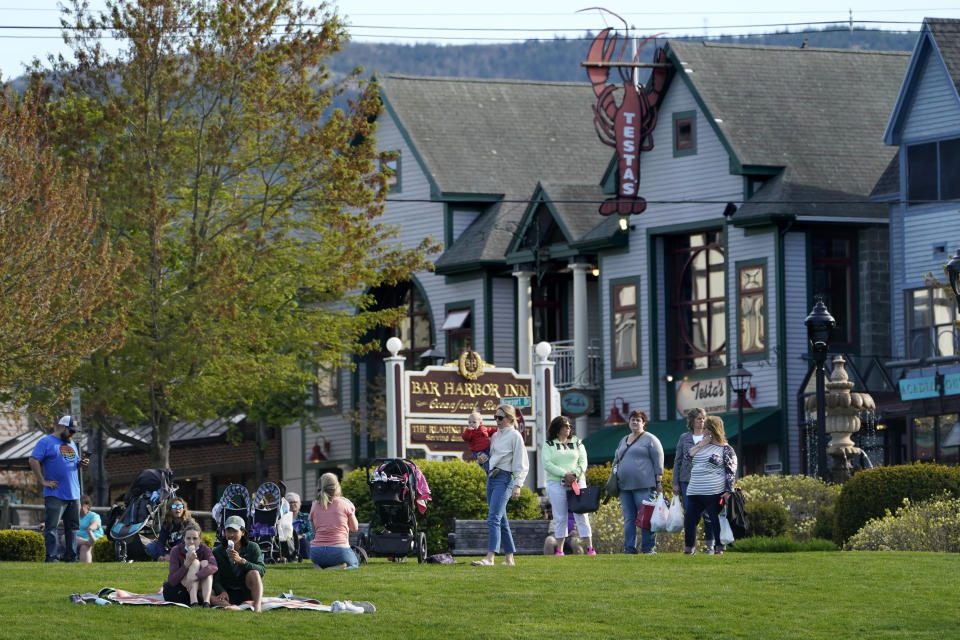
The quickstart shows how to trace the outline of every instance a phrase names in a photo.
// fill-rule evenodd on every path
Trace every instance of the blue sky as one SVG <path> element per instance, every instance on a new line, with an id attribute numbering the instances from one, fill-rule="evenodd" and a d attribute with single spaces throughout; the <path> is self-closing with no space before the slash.
<path id="1" fill-rule="evenodd" d="M 619 21 L 598 11 L 578 13 L 578 9 L 593 6 L 589 0 L 486 0 L 481 3 L 458 0 L 343 0 L 337 4 L 339 12 L 347 16 L 356 41 L 381 41 L 407 43 L 434 42 L 453 45 L 474 42 L 508 41 L 560 36 L 577 37 L 589 30 L 596 31 L 607 26 L 619 26 Z M 923 2 L 918 8 L 906 7 L 902 0 L 849 1 L 842 6 L 825 0 L 782 0 L 775 4 L 766 0 L 732 0 L 724 4 L 711 0 L 686 0 L 681 9 L 673 10 L 670 3 L 658 6 L 632 1 L 600 4 L 620 15 L 643 33 L 665 33 L 667 37 L 685 35 L 709 35 L 770 32 L 784 29 L 799 30 L 807 23 L 847 25 L 851 15 L 856 26 L 899 30 L 917 30 L 924 16 L 960 19 L 960 0 Z M 36 57 L 44 60 L 49 53 L 66 53 L 58 28 L 59 20 L 58 0 L 0 0 L 0 70 L 5 78 L 20 75 L 24 64 Z M 102 0 L 90 0 L 91 7 L 102 7 Z"/>

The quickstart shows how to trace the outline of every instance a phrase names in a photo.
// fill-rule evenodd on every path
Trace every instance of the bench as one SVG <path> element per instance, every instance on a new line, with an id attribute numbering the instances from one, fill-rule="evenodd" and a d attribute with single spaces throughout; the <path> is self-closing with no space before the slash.
<path id="1" fill-rule="evenodd" d="M 485 555 L 487 551 L 489 532 L 486 520 L 463 520 L 455 519 L 453 531 L 448 537 L 452 555 Z M 552 524 L 550 520 L 510 520 L 510 526 L 516 550 L 517 555 L 542 555 L 545 537 L 552 534 Z"/>

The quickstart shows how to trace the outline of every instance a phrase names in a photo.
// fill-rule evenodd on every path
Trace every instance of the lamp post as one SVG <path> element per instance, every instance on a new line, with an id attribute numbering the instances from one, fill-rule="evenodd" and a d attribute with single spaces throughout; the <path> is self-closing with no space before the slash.
<path id="1" fill-rule="evenodd" d="M 822 480 L 827 480 L 826 457 L 825 404 L 825 371 L 824 366 L 828 349 L 830 331 L 836 326 L 836 322 L 821 299 L 818 299 L 804 323 L 807 327 L 808 337 L 812 348 L 816 371 L 817 431 L 817 454 L 818 474 Z"/>
<path id="2" fill-rule="evenodd" d="M 744 461 L 742 452 L 743 434 L 743 407 L 745 395 L 749 389 L 752 373 L 744 368 L 742 364 L 738 362 L 736 368 L 730 371 L 727 376 L 731 389 L 737 394 L 738 400 L 738 423 L 737 442 L 738 476 L 742 477 Z"/>
<path id="3" fill-rule="evenodd" d="M 946 266 L 949 277 L 951 287 L 957 300 L 958 308 L 960 308 L 960 249 L 958 249 L 956 254 L 951 259 Z"/>

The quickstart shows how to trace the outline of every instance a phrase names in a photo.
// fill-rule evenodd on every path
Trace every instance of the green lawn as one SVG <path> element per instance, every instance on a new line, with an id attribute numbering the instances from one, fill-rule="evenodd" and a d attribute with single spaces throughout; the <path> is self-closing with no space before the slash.
<path id="1" fill-rule="evenodd" d="M 356 572 L 313 570 L 309 564 L 268 567 L 265 583 L 267 596 L 290 590 L 328 603 L 336 599 L 369 600 L 379 609 L 375 614 L 355 615 L 283 610 L 262 613 L 156 607 L 72 605 L 68 594 L 111 586 L 132 591 L 155 591 L 165 578 L 165 566 L 153 563 L 75 565 L 2 562 L 3 586 L 0 590 L 0 639 L 229 638 L 529 638 L 538 640 L 576 638 L 789 638 L 958 638 L 960 555 L 898 552 L 749 554 L 729 552 L 720 558 L 702 555 L 518 557 L 519 567 L 472 567 L 462 559 L 457 566 L 393 564 L 378 557 Z"/>

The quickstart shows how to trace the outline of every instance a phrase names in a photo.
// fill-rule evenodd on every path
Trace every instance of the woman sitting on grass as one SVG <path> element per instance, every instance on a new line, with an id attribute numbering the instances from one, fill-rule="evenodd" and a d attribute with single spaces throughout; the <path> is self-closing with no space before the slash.
<path id="1" fill-rule="evenodd" d="M 192 522 L 185 526 L 181 543 L 176 545 L 169 552 L 169 572 L 167 580 L 163 585 L 163 596 L 165 601 L 186 604 L 192 607 L 210 607 L 213 576 L 219 569 L 211 549 L 202 543 L 200 526 Z"/>
<path id="2" fill-rule="evenodd" d="M 262 552 L 258 544 L 249 540 L 246 533 L 244 520 L 238 516 L 232 516 L 226 519 L 224 533 L 225 541 L 215 546 L 212 552 L 220 569 L 214 574 L 213 589 L 218 596 L 218 604 L 224 604 L 224 594 L 230 605 L 237 605 L 251 600 L 256 613 L 262 609 L 263 584 L 261 579 L 265 572 Z"/>
<path id="3" fill-rule="evenodd" d="M 92 548 L 96 540 L 103 536 L 104 532 L 102 528 L 100 516 L 92 510 L 92 502 L 90 496 L 84 495 L 81 499 L 80 516 L 79 525 L 77 535 L 79 561 L 88 563 L 92 562 Z"/>
<path id="4" fill-rule="evenodd" d="M 358 531 L 358 523 L 355 513 L 355 507 L 350 501 L 343 497 L 341 487 L 336 476 L 332 473 L 326 473 L 321 476 L 320 487 L 310 512 L 309 519 L 315 533 L 310 547 L 309 556 L 315 568 L 323 569 L 327 568 L 356 569 L 359 564 L 357 556 L 351 548 L 349 542 L 349 531 Z"/>

